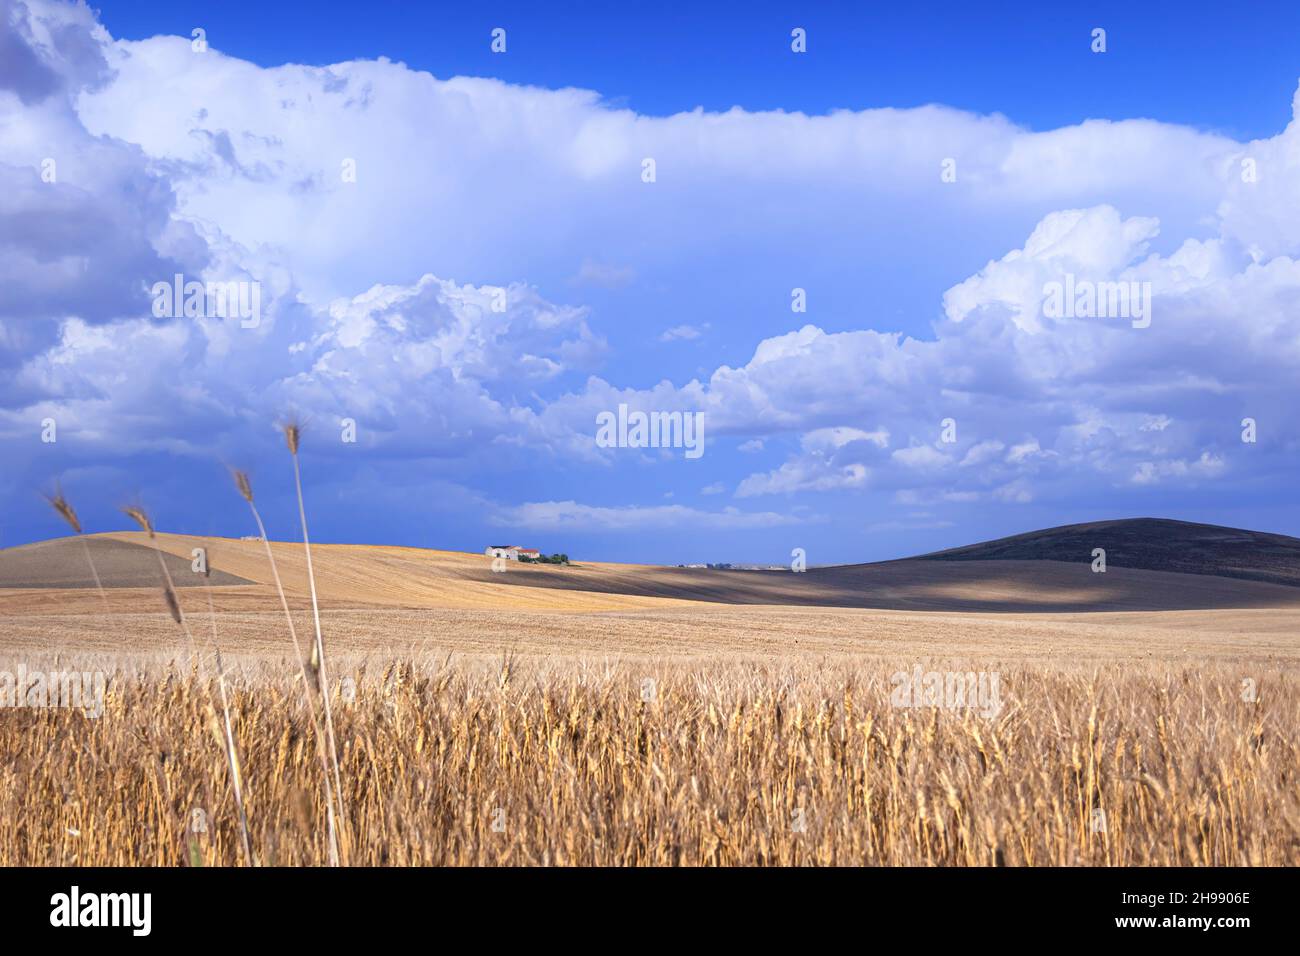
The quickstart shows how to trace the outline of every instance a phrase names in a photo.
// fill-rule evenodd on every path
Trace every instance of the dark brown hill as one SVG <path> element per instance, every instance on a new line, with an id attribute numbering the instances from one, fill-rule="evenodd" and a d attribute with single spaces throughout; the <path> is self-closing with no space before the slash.
<path id="1" fill-rule="evenodd" d="M 1300 586 L 1300 539 L 1284 535 L 1157 518 L 1136 518 L 1060 526 L 923 555 L 913 560 L 948 561 L 1019 560 L 1090 563 L 1093 548 L 1105 548 L 1108 569 L 1138 569 L 1224 577 Z"/>

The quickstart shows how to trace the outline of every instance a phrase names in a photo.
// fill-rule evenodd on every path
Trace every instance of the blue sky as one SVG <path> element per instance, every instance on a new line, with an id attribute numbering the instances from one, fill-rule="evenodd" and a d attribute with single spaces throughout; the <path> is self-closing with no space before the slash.
<path id="1" fill-rule="evenodd" d="M 1300 430 L 1292 420 L 1300 280 L 1300 134 L 1293 122 L 1300 9 L 1279 3 L 1228 14 L 1209 5 L 1092 4 L 1082 13 L 1011 4 L 964 12 L 923 6 L 716 4 L 706 11 L 578 5 L 373 3 L 348 16 L 299 5 L 101 2 L 96 8 L 31 0 L 2 23 L 0 82 L 0 270 L 13 292 L 0 307 L 1 545 L 58 534 L 36 494 L 61 480 L 94 531 L 120 527 L 114 506 L 140 499 L 169 531 L 248 533 L 222 465 L 250 468 L 276 535 L 292 533 L 286 465 L 271 425 L 290 413 L 309 420 L 304 464 L 318 537 L 476 550 L 500 538 L 596 560 L 784 562 L 800 546 L 813 564 L 893 557 L 1059 523 L 1149 514 L 1300 533 L 1293 493 Z M 704 413 L 706 454 L 596 446 L 594 416 L 618 407 Z M 262 322 L 154 317 L 147 289 L 174 274 L 259 285 Z M 1149 328 L 1113 315 L 1046 317 L 1042 291 L 1065 278 L 1148 285 L 1153 303 Z M 807 29 L 808 53 L 790 51 L 793 27 Z M 488 49 L 493 27 L 506 29 L 506 53 Z M 357 422 L 357 443 L 341 442 L 341 419 Z M 1242 441 L 1244 417 L 1257 419 L 1257 442 Z M 1106 29 L 1106 52 L 1091 52 L 1093 28 Z M 806 290 L 807 312 L 791 311 L 793 289 Z M 193 28 L 203 27 L 211 49 L 192 48 Z M 45 420 L 57 422 L 58 441 L 40 441 Z"/>
<path id="2" fill-rule="evenodd" d="M 1289 102 L 1276 94 L 1295 80 L 1296 54 L 1292 38 L 1300 29 L 1300 10 L 1293 3 L 1261 3 L 1227 16 L 1219 4 L 1174 2 L 1059 4 L 1003 3 L 986 5 L 738 2 L 695 5 L 590 3 L 372 2 L 359 14 L 321 13 L 315 4 L 183 1 L 164 4 L 100 0 L 103 22 L 115 36 L 139 40 L 161 33 L 183 35 L 202 24 L 222 51 L 270 67 L 288 62 L 323 65 L 355 58 L 387 57 L 439 76 L 488 76 L 519 84 L 590 89 L 641 113 L 660 116 L 691 109 L 801 110 L 806 112 L 939 103 L 974 112 L 1000 112 L 1033 129 L 1047 129 L 1089 118 L 1151 118 L 1224 131 L 1240 138 L 1276 134 L 1290 119 Z M 1107 28 L 1112 43 L 1104 62 L 1077 40 L 1099 25 Z M 795 24 L 809 30 L 811 56 L 795 60 L 783 41 Z M 508 56 L 493 56 L 483 38 L 496 26 L 508 28 Z"/>

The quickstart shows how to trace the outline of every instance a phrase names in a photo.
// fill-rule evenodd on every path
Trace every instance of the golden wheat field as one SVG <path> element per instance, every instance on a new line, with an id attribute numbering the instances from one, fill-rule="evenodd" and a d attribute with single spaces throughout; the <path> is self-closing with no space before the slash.
<path id="1" fill-rule="evenodd" d="M 1014 665 L 999 669 L 1005 706 L 996 720 L 968 711 L 890 707 L 889 665 L 715 663 L 657 669 L 569 662 L 459 665 L 444 659 L 344 667 L 333 694 L 342 786 L 339 850 L 342 863 L 484 865 L 1283 865 L 1300 861 L 1296 687 L 1293 675 L 1261 673 L 1256 701 L 1243 701 L 1231 668 L 1099 668 L 1049 673 Z M 247 863 L 218 714 L 196 673 L 163 667 L 110 677 L 104 712 L 97 720 L 66 710 L 17 710 L 0 720 L 0 815 L 10 823 L 0 847 L 0 865 L 234 865 Z M 230 686 L 229 702 L 253 862 L 268 865 L 327 864 L 326 797 L 309 717 L 293 681 L 247 668 Z"/>
<path id="2" fill-rule="evenodd" d="M 681 575 L 670 569 L 591 565 L 493 574 L 480 556 L 390 548 L 318 545 L 310 573 L 302 546 L 143 533 L 74 538 L 0 553 L 0 671 L 103 673 L 102 710 L 90 717 L 77 707 L 0 707 L 0 865 L 871 865 L 968 866 L 1293 865 L 1300 861 L 1300 724 L 1294 588 L 1154 572 L 1097 580 L 1065 565 L 988 562 L 981 569 L 887 566 L 802 576 Z M 993 679 L 997 707 L 978 697 L 896 697 L 899 674 L 921 672 Z M 193 547 L 203 546 L 225 578 L 186 579 Z M 84 582 L 87 555 L 108 588 Z M 1031 611 L 990 613 L 988 603 Z"/>

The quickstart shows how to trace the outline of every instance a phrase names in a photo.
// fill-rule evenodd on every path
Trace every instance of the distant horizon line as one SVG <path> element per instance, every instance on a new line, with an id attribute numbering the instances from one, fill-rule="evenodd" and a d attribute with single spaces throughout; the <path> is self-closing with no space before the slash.
<path id="1" fill-rule="evenodd" d="M 1070 529 L 1085 529 L 1091 526 L 1143 522 L 1156 522 L 1291 539 L 1300 547 L 1300 537 L 1278 532 L 1244 528 L 1182 519 L 1145 516 L 1101 519 L 1048 526 L 913 554 L 875 560 L 805 564 L 806 569 L 831 569 L 917 560 L 1049 532 Z M 668 563 L 637 561 L 617 561 L 579 558 L 570 560 L 572 564 L 619 565 L 700 570 L 773 571 L 793 572 L 790 566 L 773 562 L 749 561 L 678 562 Z M 416 545 L 373 542 L 313 540 L 313 546 L 365 548 L 398 548 L 483 558 L 484 552 Z M 248 543 L 262 540 L 259 536 L 249 535 L 234 536 L 158 530 L 156 534 L 163 536 Z M 77 537 L 73 534 L 31 540 L 8 545 L 0 543 L 0 552 Z M 124 535 L 148 537 L 144 531 L 128 529 L 88 532 L 81 537 L 92 538 Z M 271 544 L 302 545 L 301 539 L 272 540 Z"/>

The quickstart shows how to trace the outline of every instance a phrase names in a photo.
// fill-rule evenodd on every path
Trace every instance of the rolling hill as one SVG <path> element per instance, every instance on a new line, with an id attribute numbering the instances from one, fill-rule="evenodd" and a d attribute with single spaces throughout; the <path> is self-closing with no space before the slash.
<path id="1" fill-rule="evenodd" d="M 1058 527 L 908 559 L 810 569 L 806 572 L 718 570 L 584 562 L 567 567 L 511 564 L 507 573 L 494 573 L 482 555 L 404 547 L 326 544 L 313 546 L 320 599 L 335 607 L 446 608 L 575 612 L 632 610 L 674 606 L 757 605 L 921 611 L 1025 612 L 1162 611 L 1300 607 L 1300 540 L 1278 535 L 1158 519 L 1137 519 Z M 209 584 L 225 593 L 223 600 L 257 604 L 273 600 L 269 565 L 261 542 L 162 534 L 157 537 L 178 587 Z M 0 606 L 54 608 L 75 601 L 75 590 L 93 587 L 81 541 L 65 538 L 0 551 Z M 157 560 L 143 533 L 121 532 L 87 538 L 104 587 L 111 589 L 158 588 Z M 271 543 L 286 587 L 292 595 L 303 596 L 307 588 L 302 546 L 288 541 Z M 189 556 L 194 547 L 208 548 L 212 577 L 204 578 L 190 571 Z M 1107 549 L 1108 572 L 1092 573 L 1091 552 L 1096 546 Z"/>
<path id="2" fill-rule="evenodd" d="M 916 560 L 941 561 L 983 561 L 994 560 L 1088 562 L 1094 548 L 1104 548 L 1109 567 L 1206 575 L 1300 586 L 1300 539 L 1277 534 L 1157 518 L 1136 518 L 1060 526 L 923 555 Z"/>
<path id="3" fill-rule="evenodd" d="M 161 575 L 158 556 L 142 534 L 139 542 L 116 540 L 110 536 L 91 535 L 81 541 L 73 537 L 49 540 L 0 550 L 0 587 L 34 589 L 86 588 L 95 586 L 90 564 L 91 560 L 105 588 L 149 587 L 160 584 Z M 176 587 L 187 587 L 208 584 L 214 586 L 249 584 L 253 582 L 216 568 L 206 577 L 192 573 L 189 550 L 179 554 L 163 549 L 162 556 Z"/>

